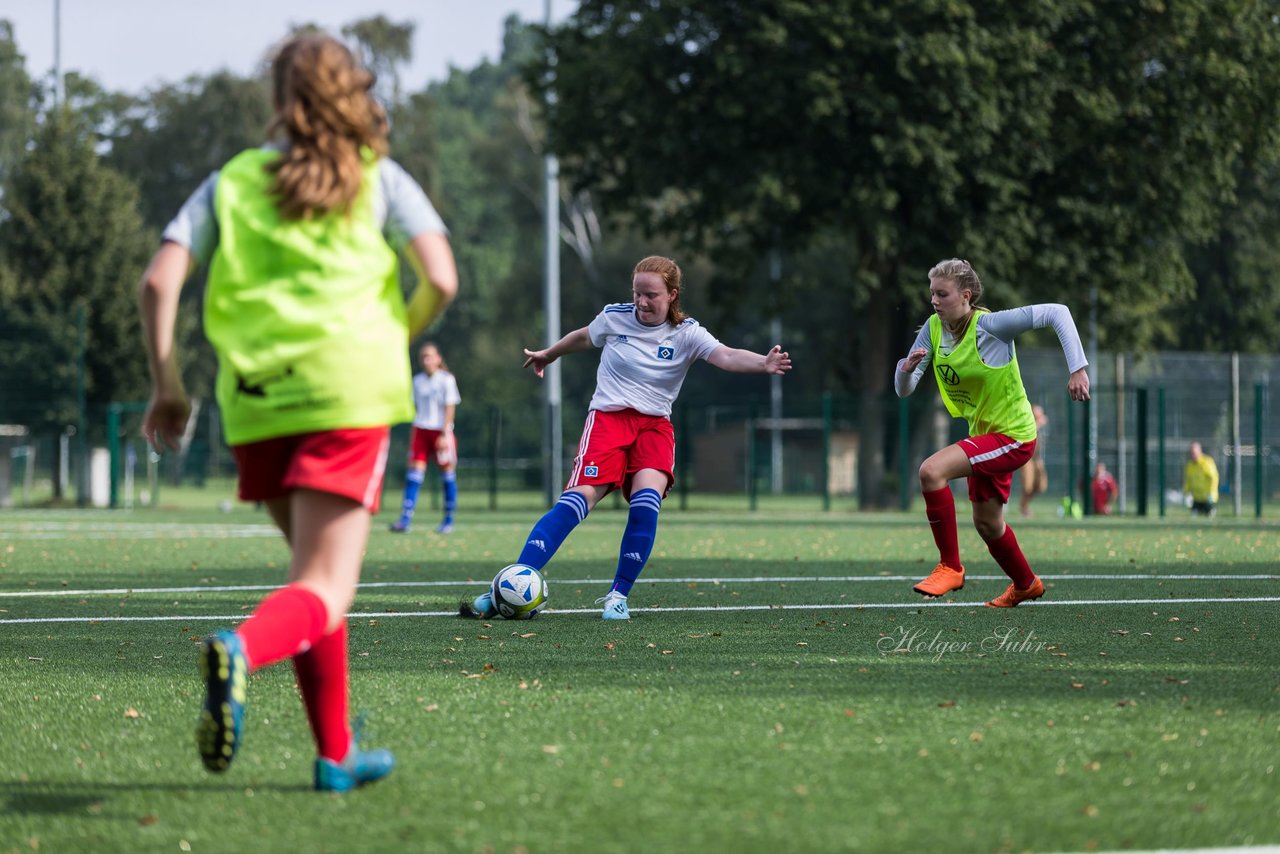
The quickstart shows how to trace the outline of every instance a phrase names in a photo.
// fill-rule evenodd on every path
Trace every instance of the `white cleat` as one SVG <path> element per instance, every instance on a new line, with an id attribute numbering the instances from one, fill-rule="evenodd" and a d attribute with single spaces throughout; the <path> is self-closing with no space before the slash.
<path id="1" fill-rule="evenodd" d="M 602 618 L 606 620 L 629 620 L 630 618 L 626 596 L 615 591 L 610 591 L 607 595 L 596 600 L 596 604 L 603 604 Z"/>

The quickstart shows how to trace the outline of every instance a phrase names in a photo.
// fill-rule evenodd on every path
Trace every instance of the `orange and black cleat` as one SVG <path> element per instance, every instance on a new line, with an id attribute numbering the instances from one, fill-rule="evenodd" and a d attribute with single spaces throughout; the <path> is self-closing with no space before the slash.
<path id="1" fill-rule="evenodd" d="M 926 579 L 913 587 L 914 591 L 926 597 L 940 597 L 950 592 L 962 589 L 964 585 L 964 567 L 957 569 L 940 562 Z"/>
<path id="2" fill-rule="evenodd" d="M 1044 595 L 1045 591 L 1044 584 L 1038 577 L 1034 577 L 1033 582 L 1029 588 L 1021 590 L 1016 588 L 1015 584 L 1010 584 L 1004 593 L 992 600 L 986 603 L 986 607 L 1001 608 L 1012 608 L 1025 601 L 1037 599 Z"/>

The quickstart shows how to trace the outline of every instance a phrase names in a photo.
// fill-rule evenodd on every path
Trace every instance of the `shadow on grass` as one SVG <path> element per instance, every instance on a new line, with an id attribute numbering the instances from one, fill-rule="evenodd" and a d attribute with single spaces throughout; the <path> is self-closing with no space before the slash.
<path id="1" fill-rule="evenodd" d="M 3 801 L 3 812 L 13 815 L 43 816 L 73 814 L 117 818 L 105 810 L 105 801 L 122 794 L 168 793 L 198 796 L 202 793 L 214 792 L 231 794 L 243 792 L 248 789 L 265 790 L 282 793 L 311 792 L 313 787 L 302 784 L 281 785 L 211 780 L 203 783 L 158 781 L 104 782 L 99 783 L 78 781 L 31 780 L 0 782 L 0 797 Z"/>

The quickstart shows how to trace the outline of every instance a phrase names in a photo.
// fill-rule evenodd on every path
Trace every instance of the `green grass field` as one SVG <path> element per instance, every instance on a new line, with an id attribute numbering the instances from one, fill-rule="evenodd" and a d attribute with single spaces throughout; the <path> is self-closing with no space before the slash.
<path id="1" fill-rule="evenodd" d="M 192 728 L 203 695 L 195 664 L 198 639 L 243 617 L 282 576 L 288 557 L 284 544 L 249 507 L 221 513 L 195 506 L 133 513 L 12 511 L 0 514 L 0 852 L 17 851 L 788 851 L 1073 851 L 1280 844 L 1280 652 L 1280 527 L 1216 521 L 1014 520 L 1022 544 L 1050 590 L 1044 599 L 1009 611 L 982 608 L 1006 583 L 970 528 L 961 530 L 969 584 L 943 601 L 925 602 L 909 590 L 936 560 L 926 524 L 916 515 L 664 512 L 655 554 L 632 596 L 632 622 L 604 623 L 595 605 L 612 576 L 624 514 L 601 505 L 547 567 L 551 611 L 530 622 L 472 622 L 447 616 L 516 554 L 536 512 L 466 513 L 450 538 L 419 531 L 396 537 L 377 521 L 350 630 L 353 711 L 366 713 L 369 744 L 394 749 L 399 767 L 389 779 L 344 797 L 310 791 L 313 749 L 290 666 L 275 666 L 252 675 L 244 747 L 229 773 L 208 775 L 196 755 Z"/>

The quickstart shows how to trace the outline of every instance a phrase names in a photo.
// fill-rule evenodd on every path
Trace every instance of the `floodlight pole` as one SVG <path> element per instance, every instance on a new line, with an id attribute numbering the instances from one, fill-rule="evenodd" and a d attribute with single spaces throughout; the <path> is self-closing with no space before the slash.
<path id="1" fill-rule="evenodd" d="M 558 159 L 550 149 L 550 137 L 548 131 L 548 149 L 544 159 L 545 191 L 545 257 L 544 282 L 545 346 L 550 347 L 560 339 L 559 189 Z M 562 472 L 563 451 L 561 366 L 558 360 L 548 366 L 544 373 L 546 429 L 544 433 L 544 449 L 546 458 L 545 479 L 545 497 L 548 507 L 554 502 L 563 483 Z M 551 28 L 551 0 L 545 0 L 545 26 Z M 548 92 L 548 103 L 554 103 L 554 92 Z"/>
<path id="2" fill-rule="evenodd" d="M 63 80 L 61 66 L 61 31 L 60 0 L 54 0 L 53 7 L 54 18 L 53 22 L 54 36 L 53 52 L 54 60 L 54 102 L 56 107 L 61 105 L 63 98 Z"/>

